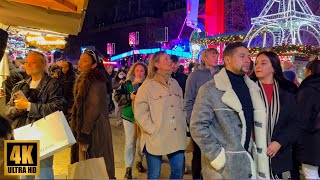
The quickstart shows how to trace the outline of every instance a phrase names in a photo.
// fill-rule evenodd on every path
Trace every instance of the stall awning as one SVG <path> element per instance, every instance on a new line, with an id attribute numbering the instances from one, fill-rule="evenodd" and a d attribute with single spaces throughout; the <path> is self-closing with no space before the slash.
<path id="1" fill-rule="evenodd" d="M 21 27 L 33 28 L 53 31 L 61 33 L 76 35 L 81 31 L 86 9 L 88 4 L 88 0 L 26 0 L 1 0 L 0 7 L 0 23 L 10 26 Z"/>

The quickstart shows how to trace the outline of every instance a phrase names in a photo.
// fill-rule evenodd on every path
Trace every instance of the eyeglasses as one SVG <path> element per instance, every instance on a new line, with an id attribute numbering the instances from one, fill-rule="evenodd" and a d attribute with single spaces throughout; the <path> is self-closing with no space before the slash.
<path id="1" fill-rule="evenodd" d="M 95 52 L 91 50 L 87 49 L 83 52 L 93 57 L 93 59 L 95 62 L 96 63 L 101 63 L 99 58 L 97 56 Z"/>

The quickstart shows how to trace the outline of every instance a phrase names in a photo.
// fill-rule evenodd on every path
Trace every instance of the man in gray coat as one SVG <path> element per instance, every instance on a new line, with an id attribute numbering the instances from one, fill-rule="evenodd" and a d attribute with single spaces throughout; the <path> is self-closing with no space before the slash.
<path id="1" fill-rule="evenodd" d="M 200 66 L 197 70 L 190 74 L 187 80 L 185 94 L 185 108 L 187 115 L 187 124 L 190 124 L 190 120 L 195 100 L 198 93 L 199 88 L 207 82 L 213 79 L 213 76 L 218 72 L 219 72 L 218 64 L 218 60 L 219 54 L 218 50 L 213 48 L 208 48 L 203 51 L 201 55 L 201 62 Z M 192 142 L 194 147 L 192 163 L 192 173 L 193 179 L 201 179 L 201 153 L 200 149 L 197 145 L 196 143 Z"/>
<path id="2" fill-rule="evenodd" d="M 265 109 L 263 102 L 259 94 L 260 90 L 258 86 L 245 75 L 249 71 L 250 65 L 250 55 L 248 50 L 243 43 L 234 43 L 227 46 L 223 54 L 225 66 L 212 80 L 208 82 L 200 88 L 194 107 L 192 114 L 190 127 L 191 129 L 191 135 L 200 148 L 202 153 L 202 172 L 204 179 L 251 179 L 269 178 L 269 164 L 266 152 L 267 147 L 266 140 L 266 125 L 267 121 Z"/>

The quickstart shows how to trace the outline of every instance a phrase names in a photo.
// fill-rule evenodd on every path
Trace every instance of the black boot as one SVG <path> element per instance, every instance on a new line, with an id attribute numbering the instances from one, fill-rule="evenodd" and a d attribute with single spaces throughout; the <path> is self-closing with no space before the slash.
<path id="1" fill-rule="evenodd" d="M 126 173 L 124 177 L 124 178 L 128 179 L 132 179 L 132 168 L 131 167 L 127 167 L 126 169 Z"/>
<path id="2" fill-rule="evenodd" d="M 137 162 L 136 167 L 138 171 L 138 172 L 142 173 L 146 172 L 145 168 L 143 167 L 142 162 Z"/>

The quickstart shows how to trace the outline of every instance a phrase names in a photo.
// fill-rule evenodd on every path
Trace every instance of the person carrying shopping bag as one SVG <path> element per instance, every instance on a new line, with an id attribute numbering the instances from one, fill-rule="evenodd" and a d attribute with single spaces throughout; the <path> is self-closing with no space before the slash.
<path id="1" fill-rule="evenodd" d="M 100 60 L 93 51 L 87 50 L 80 56 L 78 64 L 79 64 L 78 68 L 81 74 L 76 81 L 74 89 L 74 104 L 72 109 L 71 122 L 71 127 L 78 143 L 72 147 L 71 154 L 71 162 L 74 163 L 86 159 L 83 152 L 86 152 L 90 158 L 98 158 L 103 157 L 105 162 L 106 169 L 111 180 L 115 178 L 115 169 L 113 148 L 111 126 L 109 120 L 108 104 L 109 96 L 107 92 L 106 78 L 102 62 Z"/>

